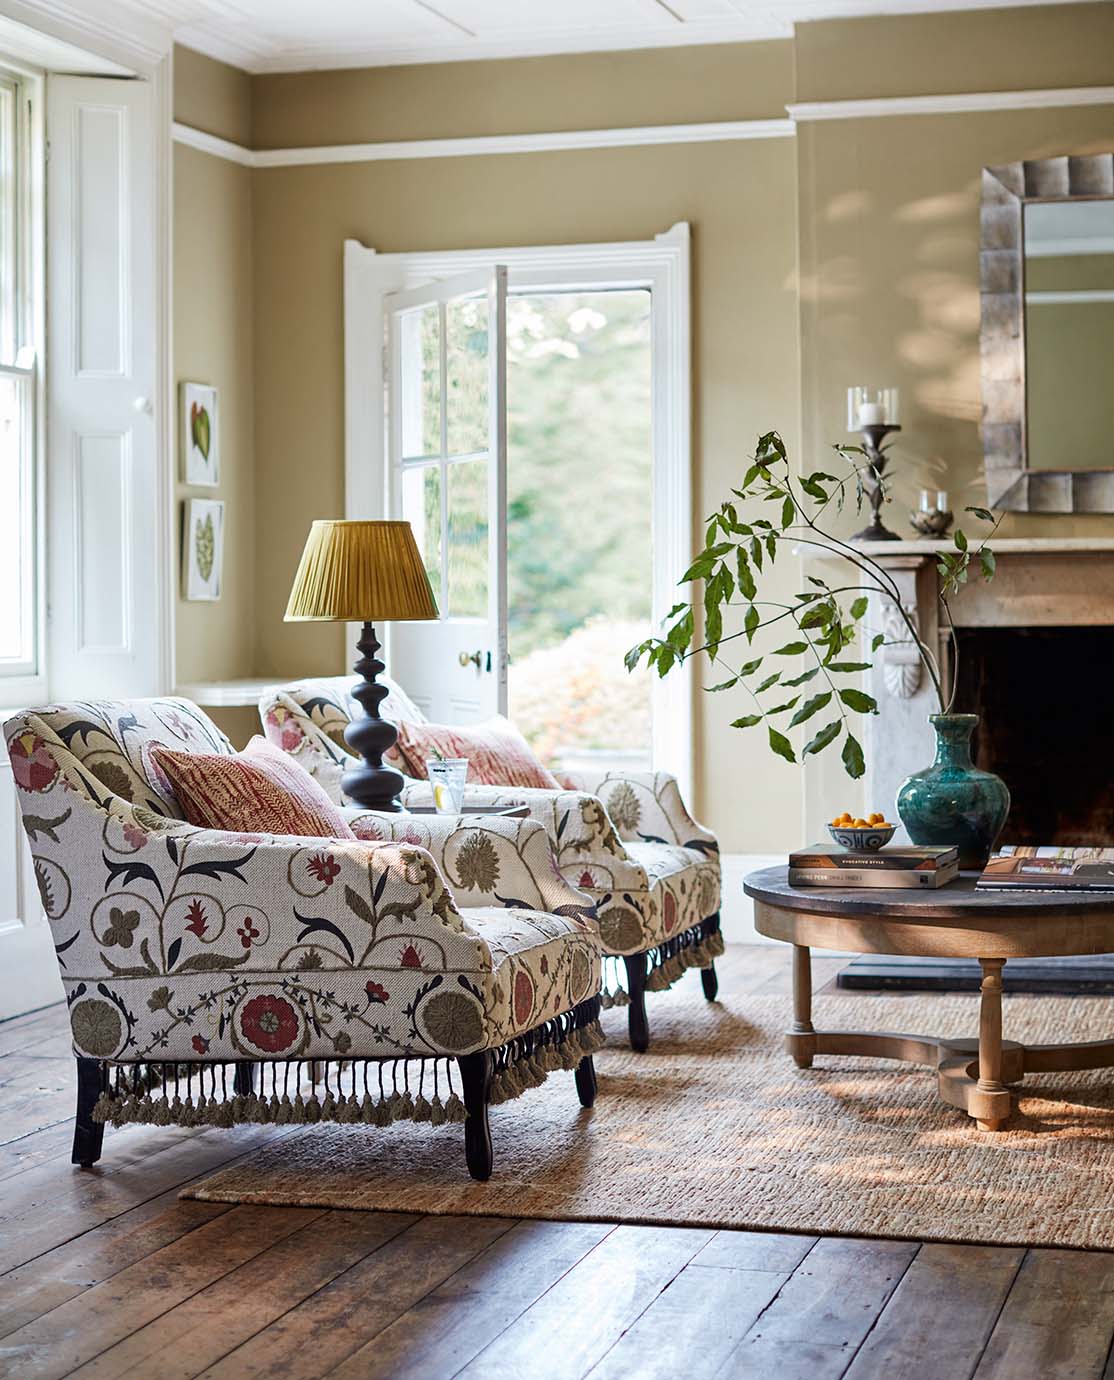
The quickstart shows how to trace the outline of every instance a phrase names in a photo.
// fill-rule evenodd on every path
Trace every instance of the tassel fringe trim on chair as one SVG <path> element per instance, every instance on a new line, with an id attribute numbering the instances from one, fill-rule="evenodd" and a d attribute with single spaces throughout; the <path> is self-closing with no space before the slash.
<path id="1" fill-rule="evenodd" d="M 718 914 L 647 951 L 650 960 L 645 991 L 654 992 L 668 990 L 691 968 L 708 968 L 725 950 Z M 608 958 L 604 960 L 605 984 L 600 1000 L 603 1009 L 629 1005 L 630 999 L 621 980 L 622 960 Z M 610 970 L 615 984 L 613 989 L 608 990 L 607 977 Z"/>
<path id="2" fill-rule="evenodd" d="M 327 1121 L 385 1127 L 400 1119 L 436 1125 L 465 1122 L 465 1106 L 453 1083 L 453 1058 L 441 1057 L 424 1060 L 264 1061 L 236 1064 L 157 1063 L 103 1066 L 105 1084 L 92 1113 L 93 1120 L 100 1123 L 230 1127 L 241 1123 L 298 1124 Z M 504 1103 L 543 1083 L 550 1072 L 573 1069 L 605 1043 L 598 1019 L 599 998 L 592 998 L 567 1013 L 546 1022 L 491 1052 L 494 1064 L 488 1103 Z"/>

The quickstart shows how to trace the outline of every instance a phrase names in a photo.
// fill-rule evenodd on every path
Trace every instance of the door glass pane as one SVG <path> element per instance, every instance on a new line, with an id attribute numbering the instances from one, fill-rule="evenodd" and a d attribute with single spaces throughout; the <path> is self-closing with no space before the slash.
<path id="1" fill-rule="evenodd" d="M 28 389 L 27 380 L 2 377 L 0 381 L 0 492 L 5 498 L 0 504 L 0 669 L 26 669 L 33 652 L 31 644 L 32 594 L 30 470 L 24 450 L 24 431 L 22 411 Z"/>
<path id="2" fill-rule="evenodd" d="M 468 298 L 449 302 L 446 307 L 447 381 L 446 417 L 447 423 L 447 453 L 452 456 L 488 450 L 490 434 L 488 404 L 489 362 L 488 303 L 486 298 Z"/>
<path id="3" fill-rule="evenodd" d="M 510 715 L 543 760 L 571 771 L 601 768 L 646 768 L 650 757 L 650 673 L 644 665 L 628 675 L 622 653 L 650 633 L 652 575 L 652 503 L 651 298 L 647 289 L 516 295 L 508 300 L 508 631 L 511 660 L 508 677 Z M 575 693 L 570 693 L 569 666 L 576 667 Z"/>
<path id="4" fill-rule="evenodd" d="M 448 518 L 447 523 L 447 553 L 448 617 L 486 617 L 488 611 L 488 462 L 486 458 L 457 462 L 447 467 Z"/>
<path id="5" fill-rule="evenodd" d="M 401 454 L 405 458 L 440 454 L 440 335 L 439 312 L 436 304 L 428 304 L 420 309 L 403 314 L 398 323 L 401 356 L 398 395 L 401 412 Z"/>
<path id="6" fill-rule="evenodd" d="M 435 464 L 431 466 L 413 467 L 403 469 L 401 481 L 403 518 L 411 524 L 420 553 L 436 599 L 441 602 L 441 523 L 440 500 L 440 468 Z"/>

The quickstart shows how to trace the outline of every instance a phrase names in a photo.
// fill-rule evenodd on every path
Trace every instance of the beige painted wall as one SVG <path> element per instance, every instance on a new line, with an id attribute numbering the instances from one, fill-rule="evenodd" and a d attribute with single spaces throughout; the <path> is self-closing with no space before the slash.
<path id="1" fill-rule="evenodd" d="M 254 427 L 254 352 L 252 174 L 249 169 L 176 144 L 174 150 L 174 371 L 176 385 L 185 380 L 214 384 L 219 390 L 221 477 L 218 489 L 189 488 L 182 483 L 179 454 L 177 490 L 180 501 L 191 496 L 222 499 L 225 504 L 222 598 L 215 602 L 190 602 L 181 597 L 180 572 L 176 630 L 176 679 L 180 683 L 251 675 L 255 662 L 256 501 Z M 242 136 L 248 125 L 250 83 L 245 74 L 180 49 L 176 53 L 175 117 L 226 137 Z M 243 716 L 227 715 L 221 723 L 239 742 L 244 736 Z"/>
<path id="2" fill-rule="evenodd" d="M 337 670 L 343 653 L 339 629 L 281 623 L 283 606 L 310 519 L 343 512 L 343 439 L 341 243 L 352 236 L 381 251 L 650 238 L 679 219 L 689 219 L 694 231 L 695 501 L 699 516 L 725 495 L 758 431 L 776 425 L 795 443 L 797 415 L 794 211 L 795 172 L 792 141 L 779 141 L 269 170 L 256 174 L 257 370 L 263 384 L 257 400 L 258 514 L 266 539 L 257 547 L 261 674 Z M 727 848 L 775 846 L 776 820 L 795 814 L 800 781 L 789 771 L 763 781 L 763 809 L 755 812 L 739 784 L 763 771 L 760 746 L 730 730 L 731 705 L 702 697 L 698 710 L 699 808 L 718 821 Z"/>
<path id="3" fill-rule="evenodd" d="M 254 178 L 256 674 L 339 670 L 343 653 L 337 629 L 285 627 L 280 620 L 286 592 L 310 518 L 341 512 L 343 502 L 342 241 L 352 236 L 383 251 L 646 237 L 683 218 L 694 224 L 694 474 L 698 515 L 722 497 L 758 429 L 778 425 L 809 467 L 830 461 L 830 443 L 844 439 L 845 388 L 852 382 L 894 382 L 903 389 L 904 429 L 895 457 L 900 477 L 890 525 L 903 527 L 905 502 L 922 482 L 949 487 L 957 504 L 980 501 L 977 244 L 979 173 L 986 163 L 1114 147 L 1114 106 L 802 123 L 797 140 L 258 170 Z M 792 42 L 254 78 L 249 123 L 257 147 L 780 116 L 785 101 L 1107 84 L 1114 37 L 1114 5 L 1094 4 L 807 24 Z M 769 758 L 752 736 L 726 727 L 739 710 L 715 696 L 698 707 L 698 806 L 730 850 L 775 850 L 800 840 L 805 794 L 808 832 L 852 796 L 838 766 L 803 773 Z M 1018 518 L 1010 531 L 1108 531 L 1111 518 Z M 211 101 L 211 118 L 230 122 L 228 102 Z"/>

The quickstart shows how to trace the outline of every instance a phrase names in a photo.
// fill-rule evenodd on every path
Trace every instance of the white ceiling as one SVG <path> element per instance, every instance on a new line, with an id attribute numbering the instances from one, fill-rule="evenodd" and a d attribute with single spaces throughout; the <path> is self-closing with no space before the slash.
<path id="1" fill-rule="evenodd" d="M 842 16 L 992 8 L 1009 3 L 1042 3 L 1048 0 L 311 0 L 108 0 L 115 10 L 123 5 L 147 22 L 153 19 L 171 28 L 177 41 L 254 72 L 281 71 L 475 59 L 740 41 L 791 36 L 793 23 Z M 105 0 L 85 0 L 84 9 L 96 11 Z"/>

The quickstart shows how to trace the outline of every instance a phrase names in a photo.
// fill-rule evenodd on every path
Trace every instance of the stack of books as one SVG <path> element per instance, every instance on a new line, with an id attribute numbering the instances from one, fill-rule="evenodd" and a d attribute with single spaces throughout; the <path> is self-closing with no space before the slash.
<path id="1" fill-rule="evenodd" d="M 789 858 L 789 884 L 798 886 L 904 888 L 938 888 L 946 885 L 959 875 L 957 847 L 909 846 L 888 846 L 874 852 L 850 850 L 831 845 L 818 844 L 793 852 Z"/>
<path id="2" fill-rule="evenodd" d="M 1020 847 L 1004 847 L 991 857 L 977 884 L 978 889 L 1049 891 L 1114 891 L 1114 847 L 1086 847 L 1024 846 Z"/>

